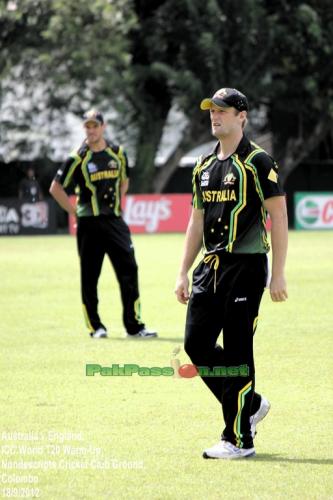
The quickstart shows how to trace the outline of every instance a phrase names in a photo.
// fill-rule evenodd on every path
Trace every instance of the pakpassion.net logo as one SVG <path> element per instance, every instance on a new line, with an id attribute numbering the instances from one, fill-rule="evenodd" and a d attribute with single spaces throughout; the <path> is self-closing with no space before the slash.
<path id="1" fill-rule="evenodd" d="M 117 364 L 113 364 L 110 366 L 102 366 L 99 364 L 86 364 L 86 376 L 93 376 L 97 375 L 104 376 L 131 376 L 135 375 L 142 376 L 162 376 L 188 378 L 192 378 L 198 375 L 202 377 L 247 377 L 249 374 L 249 369 L 248 365 L 232 366 L 216 366 L 211 368 L 206 366 L 198 366 L 191 364 L 185 364 L 181 365 L 173 362 L 178 361 L 174 359 L 172 364 L 174 365 L 161 367 L 156 366 L 152 367 L 141 366 L 136 364 L 125 364 L 121 365 Z"/>

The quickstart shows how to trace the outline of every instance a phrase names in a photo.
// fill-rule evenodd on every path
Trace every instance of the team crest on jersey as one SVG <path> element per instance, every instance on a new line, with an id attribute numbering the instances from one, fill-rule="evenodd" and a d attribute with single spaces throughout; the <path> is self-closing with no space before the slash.
<path id="1" fill-rule="evenodd" d="M 201 187 L 203 187 L 208 186 L 209 182 L 209 172 L 203 172 L 202 176 L 201 177 L 201 184 L 200 182 Z"/>
<path id="2" fill-rule="evenodd" d="M 223 182 L 226 185 L 234 185 L 236 178 L 232 172 L 230 172 L 224 177 Z"/>
<path id="3" fill-rule="evenodd" d="M 114 160 L 110 160 L 108 164 L 108 167 L 111 169 L 118 169 L 118 163 Z"/>
<path id="4" fill-rule="evenodd" d="M 93 173 L 98 171 L 98 167 L 93 162 L 89 162 L 87 165 L 87 166 L 89 173 Z"/>

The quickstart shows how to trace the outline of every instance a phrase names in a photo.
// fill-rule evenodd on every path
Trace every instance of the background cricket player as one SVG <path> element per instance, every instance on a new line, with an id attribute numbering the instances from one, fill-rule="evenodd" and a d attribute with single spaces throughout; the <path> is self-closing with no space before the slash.
<path id="1" fill-rule="evenodd" d="M 201 109 L 210 111 L 212 133 L 219 140 L 214 150 L 208 157 L 199 159 L 193 173 L 193 209 L 186 235 L 184 252 L 175 291 L 178 300 L 184 304 L 188 302 L 185 337 L 185 350 L 195 365 L 212 368 L 216 366 L 237 367 L 245 364 L 248 368 L 247 375 L 228 377 L 203 377 L 204 381 L 222 406 L 225 425 L 220 442 L 204 451 L 204 458 L 240 458 L 256 454 L 253 443 L 256 424 L 266 415 L 270 407 L 269 402 L 255 391 L 255 372 L 253 354 L 253 337 L 257 324 L 259 307 L 267 278 L 267 254 L 269 250 L 265 225 L 267 211 L 271 217 L 272 269 L 270 292 L 273 301 L 284 301 L 287 297 L 286 283 L 284 275 L 288 230 L 285 197 L 278 180 L 278 168 L 273 159 L 261 148 L 247 139 L 243 131 L 247 119 L 248 99 L 236 89 L 225 88 L 217 91 L 212 98 L 204 99 L 201 103 Z M 187 274 L 203 244 L 204 257 L 194 271 L 191 297 L 189 297 L 189 282 Z M 215 342 L 223 331 L 223 348 Z"/>
<path id="2" fill-rule="evenodd" d="M 69 213 L 77 216 L 77 240 L 81 272 L 81 291 L 84 315 L 92 338 L 107 338 L 107 331 L 98 314 L 98 301 L 97 286 L 105 254 L 107 254 L 112 264 L 119 283 L 123 308 L 123 321 L 128 337 L 155 338 L 157 333 L 146 329 L 140 315 L 140 303 L 138 281 L 138 270 L 129 228 L 121 216 L 121 198 L 127 191 L 129 184 L 129 173 L 127 156 L 122 147 L 109 142 L 104 138 L 105 124 L 102 114 L 95 110 L 89 110 L 84 117 L 84 127 L 86 139 L 78 151 L 74 151 L 57 173 L 50 187 L 50 192 L 62 208 Z M 79 197 L 76 209 L 71 203 L 65 189 L 72 181 L 75 185 Z"/>

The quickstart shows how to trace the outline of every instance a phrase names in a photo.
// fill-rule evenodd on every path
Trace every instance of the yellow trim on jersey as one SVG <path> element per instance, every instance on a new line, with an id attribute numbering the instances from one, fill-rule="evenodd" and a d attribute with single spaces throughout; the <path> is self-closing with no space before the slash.
<path id="1" fill-rule="evenodd" d="M 120 176 L 122 181 L 126 180 L 128 177 L 126 171 L 126 159 L 124 153 L 123 147 L 121 146 L 119 146 L 118 155 L 121 162 L 121 174 Z"/>
<path id="2" fill-rule="evenodd" d="M 262 152 L 267 154 L 266 151 L 259 146 L 253 142 L 251 140 L 251 145 L 255 146 L 255 149 L 245 158 L 244 163 L 249 162 L 250 162 L 255 155 Z"/>
<path id="3" fill-rule="evenodd" d="M 81 161 L 81 158 L 75 151 L 70 154 L 71 159 L 72 157 L 74 161 L 74 162 L 71 166 L 67 174 L 63 183 L 63 187 L 66 188 L 69 184 L 73 175 L 74 171 Z"/>
<path id="4" fill-rule="evenodd" d="M 267 217 L 266 210 L 264 206 L 263 205 L 264 199 L 259 180 L 256 168 L 254 166 L 252 163 L 248 163 L 250 164 L 245 164 L 245 168 L 251 172 L 254 178 L 254 182 L 255 184 L 256 190 L 261 201 L 261 216 L 263 225 L 265 228 Z M 263 233 L 262 237 L 265 249 L 266 248 L 270 247 L 269 246 L 266 233 Z"/>
<path id="5" fill-rule="evenodd" d="M 106 147 L 106 152 L 113 158 L 114 158 L 118 165 L 120 174 L 117 179 L 115 183 L 115 200 L 114 213 L 118 216 L 121 212 L 121 204 L 120 187 L 120 183 L 127 178 L 125 169 L 126 161 L 124 156 L 122 147 L 119 146 L 118 154 L 113 151 L 111 147 Z"/>
<path id="6" fill-rule="evenodd" d="M 244 163 L 245 168 L 249 170 L 252 174 L 254 179 L 255 187 L 261 201 L 262 203 L 264 200 L 264 198 L 262 190 L 260 184 L 256 168 L 254 167 L 252 163 Z"/>
<path id="7" fill-rule="evenodd" d="M 198 200 L 198 196 L 196 182 L 196 176 L 200 166 L 201 166 L 202 156 L 200 156 L 197 160 L 196 164 L 193 170 L 192 179 L 192 184 L 193 202 L 193 207 L 198 209 L 202 209 L 203 207 L 202 196 L 200 201 Z"/>
<path id="8" fill-rule="evenodd" d="M 200 174 L 202 170 L 206 169 L 212 162 L 212 161 L 216 159 L 216 155 L 212 155 L 211 157 L 206 160 L 202 163 L 201 162 L 201 157 L 199 157 L 199 158 L 195 167 L 194 167 L 192 179 L 193 201 L 193 207 L 198 209 L 202 209 L 203 207 L 203 202 L 202 195 L 200 200 L 199 200 L 197 192 L 196 180 L 196 176 Z M 200 190 L 200 185 L 199 188 Z"/>
<path id="9" fill-rule="evenodd" d="M 253 333 L 255 333 L 257 326 L 258 322 L 258 318 L 260 317 L 256 316 L 254 319 L 253 324 Z"/>
<path id="10" fill-rule="evenodd" d="M 193 175 L 195 175 L 200 172 L 204 169 L 208 167 L 212 162 L 212 161 L 216 159 L 216 155 L 215 154 L 210 157 L 206 159 L 203 163 L 198 162 L 195 167 L 194 170 Z"/>
<path id="11" fill-rule="evenodd" d="M 247 194 L 247 180 L 245 168 L 241 161 L 239 160 L 238 155 L 234 155 L 232 160 L 240 175 L 239 178 L 239 202 L 232 211 L 230 217 L 229 242 L 227 246 L 227 251 L 232 252 L 234 241 L 236 240 L 238 217 L 241 211 L 245 208 L 247 201 L 246 192 Z"/>
<path id="12" fill-rule="evenodd" d="M 110 146 L 108 146 L 105 150 L 109 155 L 110 156 L 116 161 L 120 168 L 121 168 L 121 160 L 118 155 L 114 152 Z"/>
<path id="13" fill-rule="evenodd" d="M 258 174 L 256 168 L 251 161 L 256 155 L 262 152 L 266 152 L 264 150 L 258 147 L 258 148 L 251 152 L 244 161 L 244 163 L 245 167 L 249 169 L 252 173 L 254 177 L 255 184 L 256 190 L 257 191 L 261 201 L 262 203 L 264 200 L 264 196 L 261 187 Z"/>
<path id="14" fill-rule="evenodd" d="M 99 210 L 98 203 L 96 195 L 96 188 L 90 181 L 89 174 L 87 168 L 88 161 L 90 160 L 92 156 L 92 152 L 89 150 L 84 158 L 82 162 L 82 171 L 85 181 L 86 186 L 92 193 L 91 200 L 91 204 L 93 212 L 94 217 L 95 216 L 99 215 Z"/>
<path id="15" fill-rule="evenodd" d="M 266 153 L 262 148 L 258 147 L 253 151 L 252 151 L 244 161 L 245 167 L 250 170 L 254 178 L 256 190 L 258 194 L 261 201 L 261 211 L 262 221 L 264 228 L 266 225 L 267 215 L 265 207 L 263 206 L 264 200 L 264 196 L 261 187 L 257 170 L 251 161 L 256 155 L 262 152 Z M 265 230 L 262 235 L 263 244 L 266 249 L 269 249 L 269 242 L 268 242 L 266 230 Z M 256 143 L 250 143 L 255 144 Z"/>

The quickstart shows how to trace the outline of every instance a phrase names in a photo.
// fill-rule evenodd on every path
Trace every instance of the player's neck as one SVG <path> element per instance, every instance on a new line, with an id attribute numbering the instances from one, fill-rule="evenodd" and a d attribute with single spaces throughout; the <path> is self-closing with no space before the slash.
<path id="1" fill-rule="evenodd" d="M 101 138 L 101 139 L 97 141 L 92 141 L 94 142 L 87 140 L 86 142 L 89 148 L 92 152 L 98 152 L 102 151 L 106 148 L 107 144 L 104 138 Z"/>
<path id="2" fill-rule="evenodd" d="M 219 160 L 224 160 L 231 156 L 236 150 L 243 136 L 243 131 L 240 131 L 240 132 L 236 134 L 231 136 L 225 137 L 219 139 L 219 144 L 217 152 L 217 156 Z"/>

